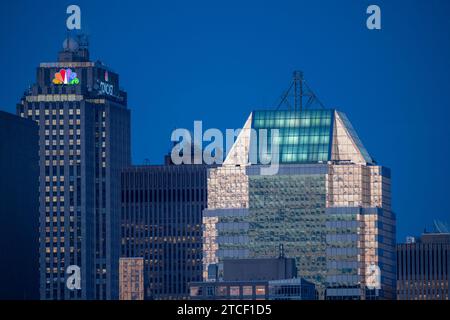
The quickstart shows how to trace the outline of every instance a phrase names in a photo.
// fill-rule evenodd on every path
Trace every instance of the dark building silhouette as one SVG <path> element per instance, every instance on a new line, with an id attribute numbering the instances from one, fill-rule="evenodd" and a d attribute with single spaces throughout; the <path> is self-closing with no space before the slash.
<path id="1" fill-rule="evenodd" d="M 2 173 L 0 180 L 0 273 L 1 277 L 0 292 L 0 300 L 11 299 L 17 300 L 26 299 L 39 299 L 39 266 L 38 262 L 39 246 L 39 217 L 38 184 L 39 173 L 38 146 L 38 127 L 35 122 L 21 118 L 12 114 L 0 111 L 0 169 Z"/>
<path id="2" fill-rule="evenodd" d="M 409 238 L 407 243 L 397 244 L 397 299 L 402 300 L 449 300 L 449 294 L 450 256 L 450 233 L 424 233 L 417 241 L 413 238 Z"/>
<path id="3" fill-rule="evenodd" d="M 17 115 L 35 120 L 39 124 L 40 148 L 40 247 L 40 294 L 42 299 L 118 299 L 118 271 L 120 251 L 120 173 L 122 168 L 130 165 L 130 112 L 127 106 L 127 94 L 119 88 L 119 75 L 100 62 L 90 61 L 87 40 L 81 36 L 76 39 L 67 38 L 56 62 L 41 63 L 37 69 L 37 80 L 25 93 L 17 107 Z M 72 265 L 79 266 L 81 273 L 81 287 L 69 289 L 66 284 L 68 279 L 67 268 Z"/>
<path id="4" fill-rule="evenodd" d="M 188 297 L 188 282 L 202 280 L 202 211 L 206 206 L 206 195 L 207 165 L 156 165 L 154 166 L 134 166 L 123 170 L 122 177 L 122 257 L 144 257 L 144 283 L 145 299 L 183 299 Z"/>
<path id="5" fill-rule="evenodd" d="M 287 258 L 279 257 L 281 258 L 269 259 L 271 258 L 259 259 L 255 258 L 251 259 L 224 259 L 224 271 L 223 280 L 226 281 L 249 280 L 270 280 L 289 279 L 297 276 L 297 272 L 294 258 Z"/>

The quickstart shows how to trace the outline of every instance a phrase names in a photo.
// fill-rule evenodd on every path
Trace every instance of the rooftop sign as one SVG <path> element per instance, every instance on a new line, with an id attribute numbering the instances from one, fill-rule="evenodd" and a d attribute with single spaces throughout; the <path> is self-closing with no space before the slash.
<path id="1" fill-rule="evenodd" d="M 62 69 L 54 75 L 53 83 L 58 85 L 61 84 L 67 84 L 72 85 L 79 84 L 79 79 L 77 78 L 77 74 L 74 72 L 69 68 L 65 69 Z"/>

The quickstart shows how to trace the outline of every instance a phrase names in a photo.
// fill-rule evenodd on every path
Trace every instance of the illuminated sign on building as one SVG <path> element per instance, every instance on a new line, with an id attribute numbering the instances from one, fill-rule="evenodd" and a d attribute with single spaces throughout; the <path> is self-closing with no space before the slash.
<path id="1" fill-rule="evenodd" d="M 55 84 L 68 84 L 70 85 L 79 84 L 79 79 L 77 78 L 77 74 L 74 72 L 69 68 L 67 69 L 61 69 L 59 72 L 55 73 L 54 78 L 52 82 Z"/>
<path id="2" fill-rule="evenodd" d="M 114 91 L 114 86 L 111 84 L 107 82 L 109 82 L 109 78 L 108 71 L 105 71 L 104 80 L 106 81 L 100 81 L 100 86 L 99 93 L 102 94 L 113 95 Z"/>

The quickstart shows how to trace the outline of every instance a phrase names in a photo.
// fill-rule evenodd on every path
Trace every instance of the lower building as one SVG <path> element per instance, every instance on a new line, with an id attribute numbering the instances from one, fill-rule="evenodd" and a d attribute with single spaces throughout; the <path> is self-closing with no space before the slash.
<path id="1" fill-rule="evenodd" d="M 295 265 L 295 259 L 287 258 L 280 256 L 279 258 L 227 259 L 223 260 L 223 272 L 220 276 L 215 272 L 219 269 L 211 267 L 209 273 L 210 277 L 207 281 L 199 282 L 191 282 L 189 285 L 190 299 L 195 300 L 226 300 L 230 299 L 234 300 L 238 299 L 253 300 L 316 300 L 316 292 L 314 284 L 301 278 L 296 278 L 297 272 Z"/>
<path id="2" fill-rule="evenodd" d="M 405 243 L 397 245 L 397 300 L 449 300 L 450 251 L 450 233 L 424 233 L 419 239 Z"/>
<path id="3" fill-rule="evenodd" d="M 0 111 L 0 171 L 2 175 L 0 179 L 0 273 L 2 277 L 0 287 L 0 300 L 12 299 L 16 300 L 29 299 L 39 299 L 39 172 L 38 143 L 38 127 L 34 121 L 21 118 L 12 114 Z"/>
<path id="4" fill-rule="evenodd" d="M 144 300 L 144 288 L 143 273 L 144 263 L 143 258 L 120 258 L 119 263 L 119 300 Z"/>
<path id="5" fill-rule="evenodd" d="M 206 165 L 156 165 L 154 166 L 136 166 L 125 169 L 122 174 L 122 257 L 142 257 L 144 262 L 144 289 L 145 299 L 187 299 L 189 295 L 187 283 L 194 281 L 200 281 L 202 277 L 202 211 L 206 205 Z"/>
<path id="6" fill-rule="evenodd" d="M 259 281 L 255 280 L 253 281 L 228 281 L 206 282 L 193 282 L 189 284 L 190 300 L 227 300 L 229 299 L 234 300 L 264 300 L 268 299 L 268 289 L 269 281 L 265 280 L 261 280 Z"/>

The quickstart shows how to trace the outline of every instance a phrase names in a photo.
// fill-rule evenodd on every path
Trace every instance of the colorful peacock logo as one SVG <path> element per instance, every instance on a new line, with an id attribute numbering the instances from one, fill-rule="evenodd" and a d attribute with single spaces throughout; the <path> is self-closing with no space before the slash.
<path id="1" fill-rule="evenodd" d="M 69 68 L 65 69 L 61 69 L 59 72 L 55 73 L 55 75 L 53 81 L 54 84 L 71 84 L 69 85 L 79 84 L 79 79 L 77 78 L 77 74 L 74 72 Z"/>

